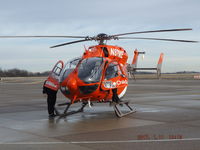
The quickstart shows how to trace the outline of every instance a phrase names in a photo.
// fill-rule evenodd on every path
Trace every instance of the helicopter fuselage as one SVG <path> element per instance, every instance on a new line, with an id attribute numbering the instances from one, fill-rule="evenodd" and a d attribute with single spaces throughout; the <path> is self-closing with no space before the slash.
<path id="1" fill-rule="evenodd" d="M 120 98 L 124 95 L 128 85 L 128 81 L 126 68 L 126 64 L 128 57 L 126 51 L 122 48 L 117 46 L 103 45 L 96 45 L 98 46 L 93 46 L 86 50 L 83 55 L 78 61 L 77 65 L 73 68 L 69 68 L 73 65 L 72 64 L 65 68 L 63 70 L 61 74 L 60 89 L 62 93 L 73 102 L 84 100 L 83 101 L 91 100 L 89 101 L 108 101 L 112 99 L 112 94 L 111 90 L 117 88 L 118 94 Z"/>

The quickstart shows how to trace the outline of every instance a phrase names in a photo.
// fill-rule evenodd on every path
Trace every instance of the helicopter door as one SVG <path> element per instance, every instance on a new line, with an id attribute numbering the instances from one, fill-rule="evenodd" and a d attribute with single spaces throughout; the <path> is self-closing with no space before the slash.
<path id="1" fill-rule="evenodd" d="M 106 69 L 104 78 L 103 83 L 101 86 L 101 87 L 103 90 L 107 90 L 116 88 L 125 87 L 128 85 L 128 81 L 124 74 L 122 73 L 123 71 L 117 62 L 112 62 L 109 64 L 108 65 Z"/>
<path id="2" fill-rule="evenodd" d="M 58 61 L 55 66 L 54 66 L 47 79 L 44 86 L 53 90 L 57 91 L 59 88 L 59 84 L 61 72 L 64 66 L 64 65 L 63 61 Z"/>

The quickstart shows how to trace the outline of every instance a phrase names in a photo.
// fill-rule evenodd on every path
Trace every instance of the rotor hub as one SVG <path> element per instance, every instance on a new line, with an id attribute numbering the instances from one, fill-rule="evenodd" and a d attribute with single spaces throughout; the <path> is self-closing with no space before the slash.
<path id="1" fill-rule="evenodd" d="M 107 39 L 108 37 L 108 35 L 104 33 L 101 33 L 97 35 L 97 39 L 101 40 L 102 39 Z"/>
<path id="2" fill-rule="evenodd" d="M 109 40 L 109 36 L 108 35 L 104 33 L 101 33 L 97 35 L 96 38 L 96 39 L 99 43 L 99 45 L 105 45 L 105 40 Z"/>

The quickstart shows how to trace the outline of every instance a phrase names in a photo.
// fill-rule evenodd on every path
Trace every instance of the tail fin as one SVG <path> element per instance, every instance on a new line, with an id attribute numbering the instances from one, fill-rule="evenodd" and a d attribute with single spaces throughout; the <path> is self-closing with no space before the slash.
<path id="1" fill-rule="evenodd" d="M 137 64 L 138 56 L 139 54 L 137 49 L 135 49 L 134 54 L 134 55 L 131 66 L 134 68 L 138 67 L 137 66 Z"/>
<path id="2" fill-rule="evenodd" d="M 164 56 L 164 55 L 165 54 L 161 53 L 158 61 L 157 68 L 157 77 L 160 78 L 161 74 L 161 69 Z"/>

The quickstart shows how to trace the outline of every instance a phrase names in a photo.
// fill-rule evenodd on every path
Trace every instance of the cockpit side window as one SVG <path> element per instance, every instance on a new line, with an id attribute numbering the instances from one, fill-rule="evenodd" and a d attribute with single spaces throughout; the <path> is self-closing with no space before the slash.
<path id="1" fill-rule="evenodd" d="M 81 59 L 82 58 L 76 58 L 66 63 L 64 68 L 61 74 L 61 81 L 65 80 L 66 77 L 67 79 L 67 77 L 76 67 Z"/>
<path id="2" fill-rule="evenodd" d="M 108 80 L 115 77 L 119 76 L 119 68 L 117 63 L 110 63 L 107 68 L 105 74 L 105 79 Z"/>

